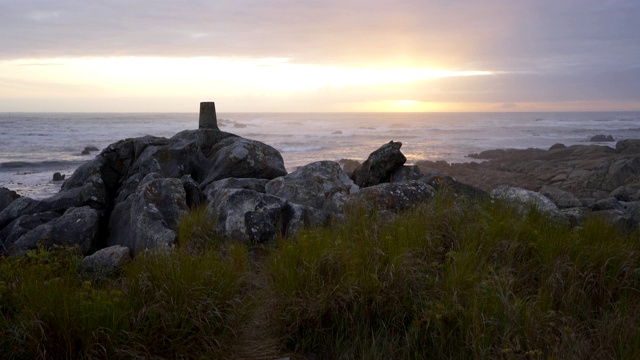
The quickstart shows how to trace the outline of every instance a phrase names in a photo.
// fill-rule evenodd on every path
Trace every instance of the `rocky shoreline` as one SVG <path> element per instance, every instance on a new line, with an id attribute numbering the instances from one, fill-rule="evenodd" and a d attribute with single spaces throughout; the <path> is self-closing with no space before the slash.
<path id="1" fill-rule="evenodd" d="M 620 140 L 614 148 L 598 145 L 554 146 L 547 150 L 491 150 L 472 156 L 485 161 L 460 164 L 421 161 L 412 166 L 405 165 L 406 159 L 400 150 L 402 143 L 392 141 L 375 150 L 364 163 L 321 161 L 305 165 L 290 173 L 286 172 L 281 154 L 271 146 L 219 130 L 215 122 L 215 106 L 212 114 L 201 116 L 199 129 L 183 131 L 168 139 L 150 136 L 122 140 L 111 145 L 65 180 L 59 193 L 42 201 L 20 196 L 6 189 L 0 189 L 0 252 L 11 255 L 21 255 L 41 244 L 47 247 L 57 244 L 78 245 L 89 264 L 100 263 L 111 266 L 148 249 L 172 249 L 176 244 L 179 219 L 191 209 L 205 207 L 208 214 L 217 221 L 217 230 L 227 238 L 252 243 L 271 241 L 278 236 L 294 234 L 303 226 L 323 226 L 333 219 L 338 221 L 352 204 L 364 204 L 386 216 L 395 216 L 398 212 L 428 201 L 440 190 L 449 189 L 461 196 L 476 198 L 503 198 L 521 204 L 531 204 L 574 227 L 591 214 L 604 217 L 626 228 L 636 227 L 640 220 L 640 140 Z"/>

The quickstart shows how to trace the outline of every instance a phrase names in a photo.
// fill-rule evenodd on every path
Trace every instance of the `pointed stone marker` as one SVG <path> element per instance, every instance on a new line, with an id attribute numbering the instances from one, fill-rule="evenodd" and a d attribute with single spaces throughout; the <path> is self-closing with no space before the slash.
<path id="1" fill-rule="evenodd" d="M 199 125 L 199 129 L 212 129 L 219 130 L 217 123 L 217 119 L 215 106 L 215 102 L 200 102 Z"/>

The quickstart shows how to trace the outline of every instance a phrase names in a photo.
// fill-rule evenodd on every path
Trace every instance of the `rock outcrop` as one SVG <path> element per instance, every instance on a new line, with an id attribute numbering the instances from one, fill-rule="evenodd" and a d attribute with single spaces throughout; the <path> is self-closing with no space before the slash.
<path id="1" fill-rule="evenodd" d="M 344 166 L 357 166 L 350 177 L 335 161 L 313 162 L 287 174 L 281 154 L 271 146 L 218 130 L 214 106 L 203 103 L 215 113 L 201 117 L 200 129 L 183 131 L 170 138 L 148 136 L 122 140 L 110 145 L 67 178 L 58 194 L 40 201 L 21 196 L 0 187 L 0 254 L 21 254 L 42 244 L 46 247 L 58 244 L 77 245 L 84 255 L 86 267 L 118 267 L 129 258 L 148 249 L 170 251 L 176 244 L 178 227 L 181 217 L 191 209 L 202 207 L 216 224 L 216 230 L 227 239 L 249 243 L 263 243 L 281 236 L 293 235 L 306 227 L 324 226 L 332 220 L 344 218 L 352 206 L 364 206 L 376 211 L 380 219 L 393 218 L 402 211 L 431 200 L 438 191 L 446 191 L 472 200 L 503 199 L 515 203 L 522 211 L 534 207 L 574 226 L 591 216 L 601 216 L 627 229 L 640 223 L 640 140 L 620 140 L 614 148 L 598 145 L 565 146 L 557 143 L 548 150 L 492 150 L 471 156 L 486 161 L 482 163 L 450 164 L 443 162 L 419 162 L 414 166 L 405 166 L 406 158 L 400 150 L 402 143 L 391 141 L 373 152 L 363 164 L 342 161 Z"/>
<path id="2" fill-rule="evenodd" d="M 370 154 L 366 161 L 355 169 L 352 178 L 357 186 L 364 187 L 376 185 L 383 182 L 388 182 L 392 174 L 406 162 L 406 158 L 400 150 L 402 143 L 391 141 Z"/>

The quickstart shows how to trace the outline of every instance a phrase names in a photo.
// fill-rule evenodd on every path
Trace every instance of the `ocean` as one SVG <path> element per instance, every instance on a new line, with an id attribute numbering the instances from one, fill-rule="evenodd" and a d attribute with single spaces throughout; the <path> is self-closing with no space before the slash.
<path id="1" fill-rule="evenodd" d="M 292 171 L 299 166 L 320 160 L 337 160 L 346 158 L 362 160 L 383 144 L 392 140 L 403 142 L 402 151 L 411 163 L 420 160 L 444 160 L 451 163 L 477 161 L 466 157 L 471 153 L 500 148 L 547 148 L 556 143 L 568 145 L 589 143 L 591 137 L 598 134 L 612 135 L 615 140 L 640 137 L 640 112 L 592 112 L 588 113 L 254 113 L 218 113 L 218 122 L 221 130 L 269 144 L 282 153 L 287 170 Z M 170 137 L 182 130 L 198 128 L 198 113 L 0 113 L 0 185 L 36 199 L 50 196 L 60 190 L 61 182 L 52 181 L 52 173 L 59 172 L 69 177 L 77 167 L 96 156 L 97 151 L 83 156 L 81 151 L 90 146 L 101 149 L 121 139 L 149 135 Z M 602 145 L 615 146 L 611 141 Z"/>

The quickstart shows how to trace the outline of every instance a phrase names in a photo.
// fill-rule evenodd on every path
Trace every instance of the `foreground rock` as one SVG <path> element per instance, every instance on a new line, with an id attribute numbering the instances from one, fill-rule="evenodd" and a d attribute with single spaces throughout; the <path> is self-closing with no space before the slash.
<path id="1" fill-rule="evenodd" d="M 181 180 L 173 178 L 160 178 L 154 179 L 152 175 L 148 175 L 146 181 L 142 182 L 136 192 L 115 207 L 109 222 L 109 236 L 107 240 L 108 246 L 119 245 L 129 247 L 133 256 L 147 249 L 171 250 L 174 246 L 179 219 L 188 211 L 185 191 Z"/>
<path id="2" fill-rule="evenodd" d="M 300 167 L 295 171 L 287 175 L 270 181 L 265 187 L 266 193 L 289 200 L 294 203 L 311 207 L 331 213 L 340 213 L 348 196 L 355 193 L 359 190 L 358 186 L 350 179 L 337 162 L 329 161 L 319 161 Z"/>

